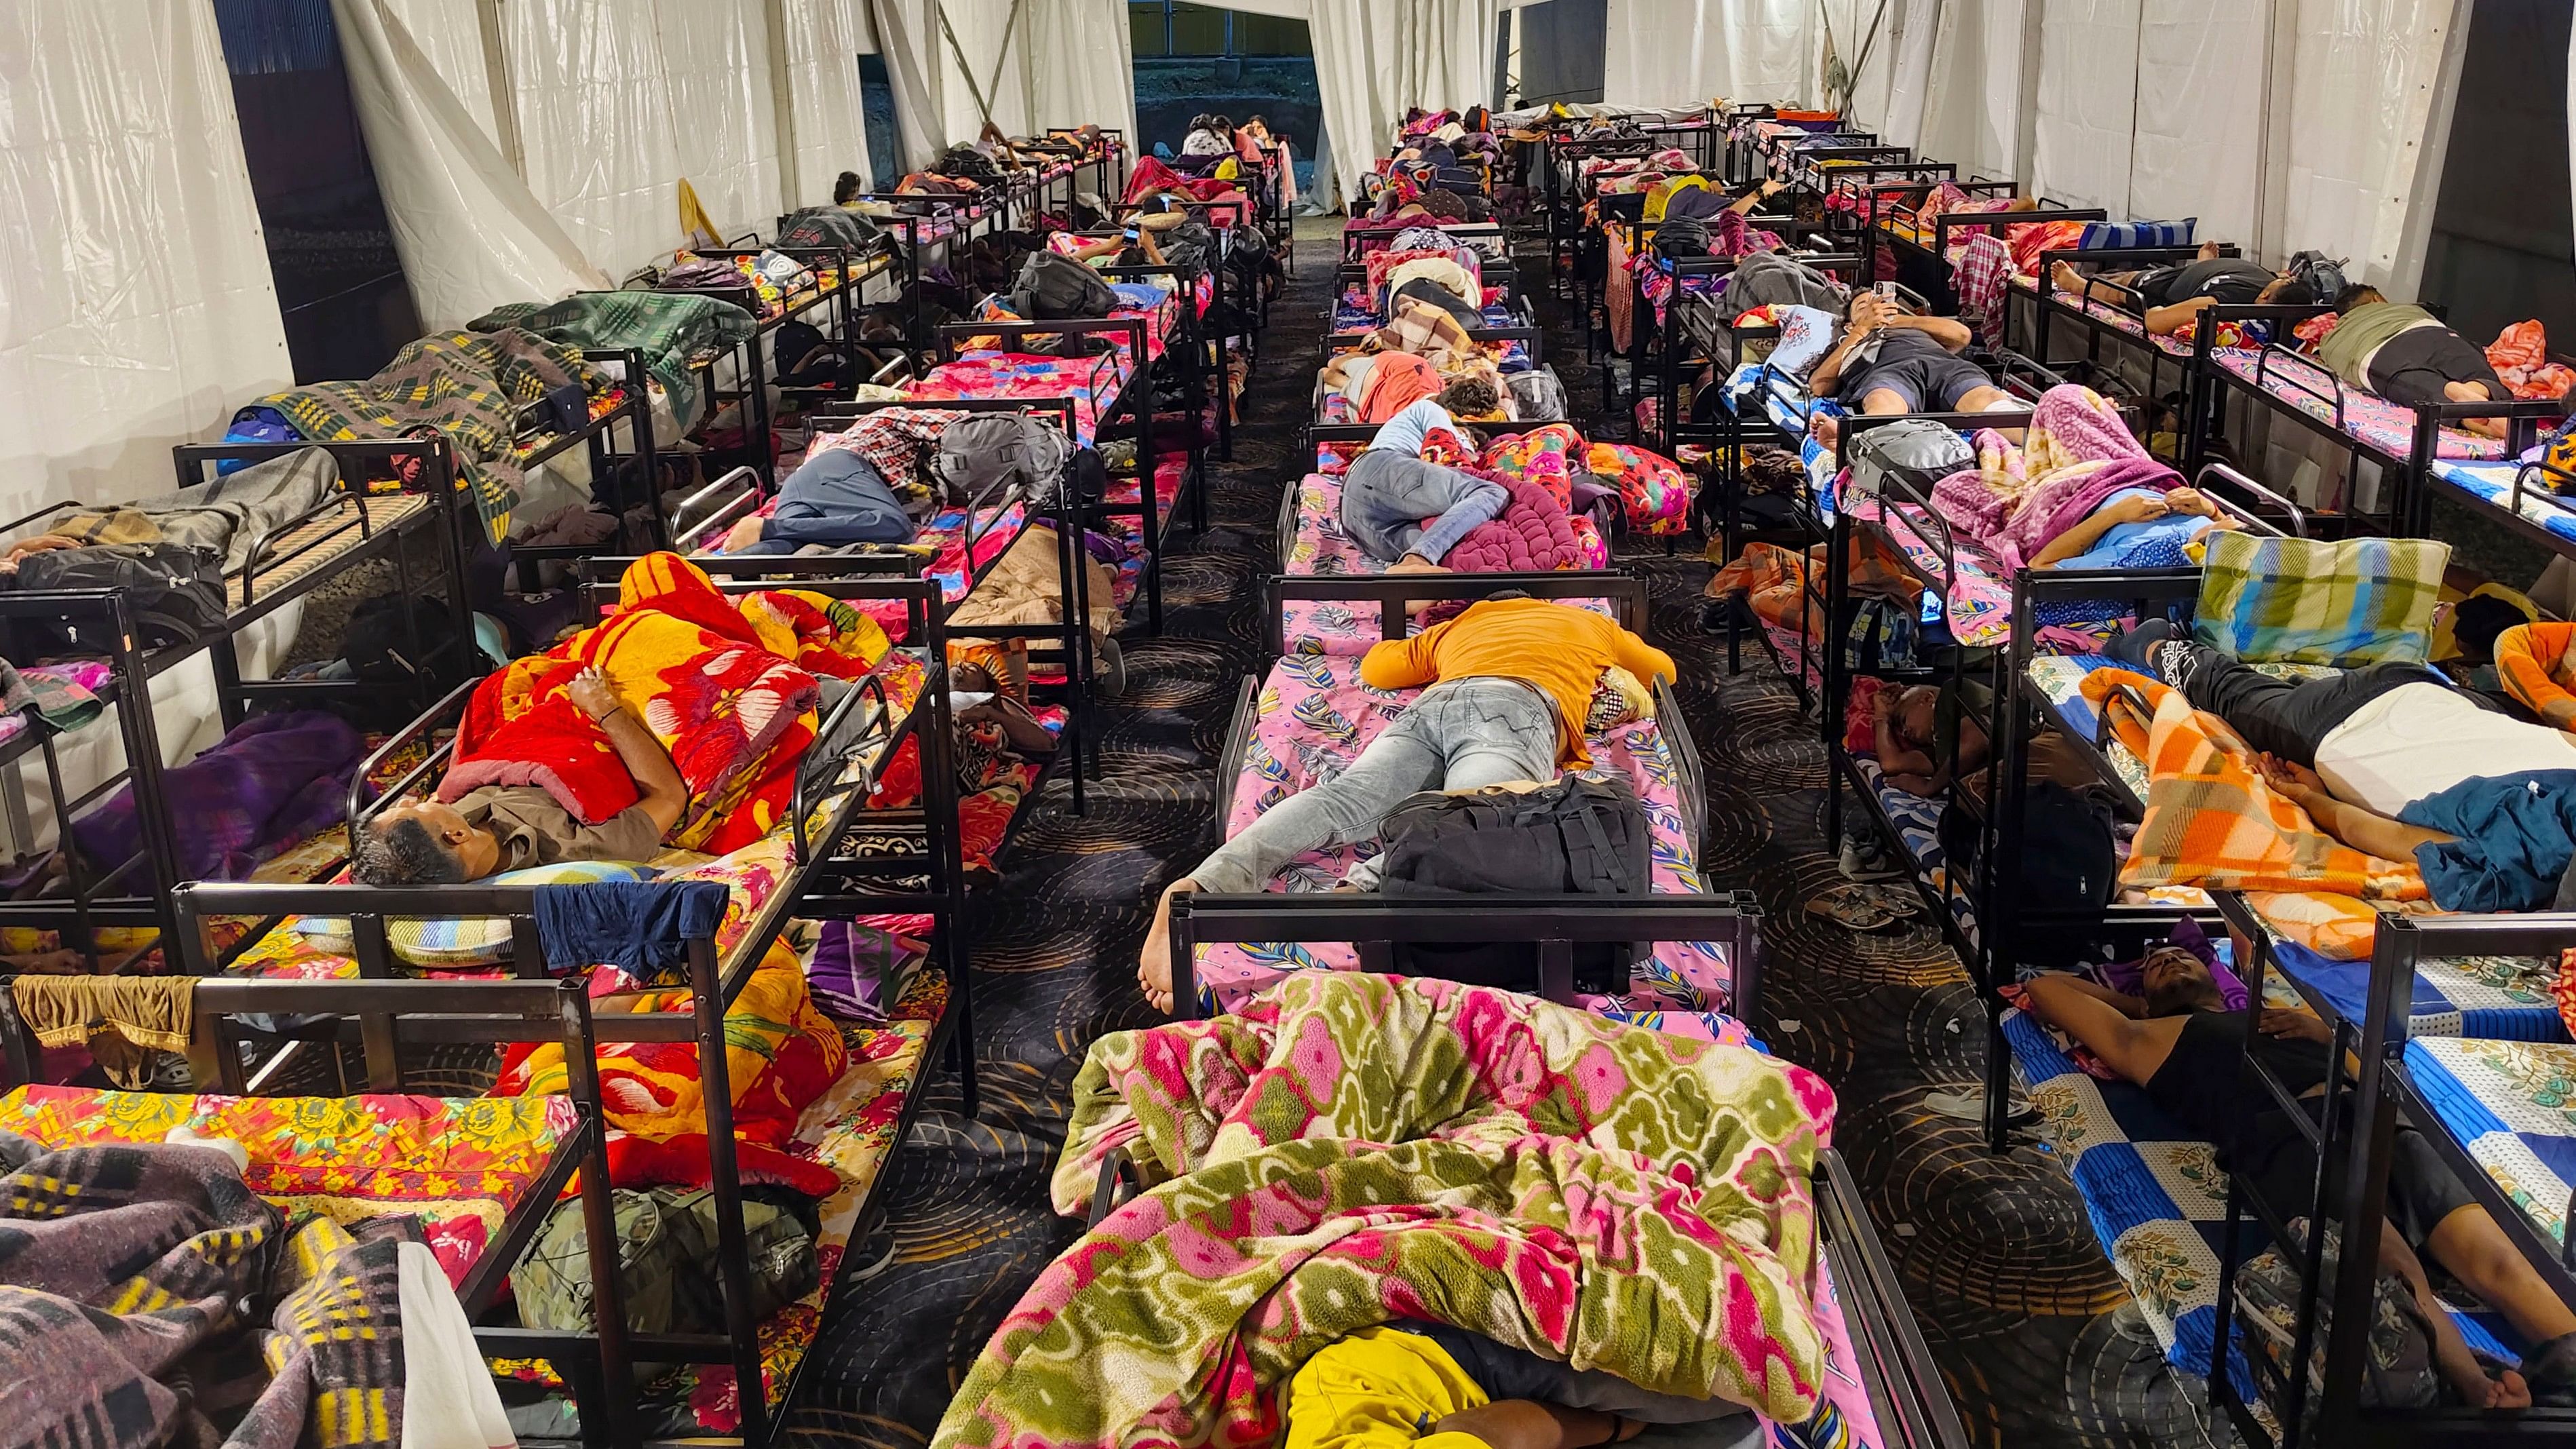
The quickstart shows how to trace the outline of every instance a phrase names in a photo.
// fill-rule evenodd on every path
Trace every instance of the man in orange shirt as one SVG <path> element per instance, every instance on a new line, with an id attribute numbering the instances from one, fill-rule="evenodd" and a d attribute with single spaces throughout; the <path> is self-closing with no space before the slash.
<path id="1" fill-rule="evenodd" d="M 1140 955 L 1138 983 L 1150 1002 L 1167 1013 L 1173 1005 L 1168 943 L 1169 898 L 1183 891 L 1257 892 L 1291 859 L 1315 848 L 1373 841 L 1390 809 L 1422 790 L 1468 791 L 1513 781 L 1554 781 L 1561 765 L 1589 766 L 1582 727 L 1604 672 L 1615 665 L 1643 680 L 1675 678 L 1673 660 L 1599 613 L 1504 591 L 1413 637 L 1378 643 L 1361 659 L 1361 681 L 1378 690 L 1430 686 L 1340 774 L 1291 797 L 1262 815 L 1165 891 Z M 1370 890 L 1376 883 L 1375 860 L 1357 866 L 1345 885 Z"/>

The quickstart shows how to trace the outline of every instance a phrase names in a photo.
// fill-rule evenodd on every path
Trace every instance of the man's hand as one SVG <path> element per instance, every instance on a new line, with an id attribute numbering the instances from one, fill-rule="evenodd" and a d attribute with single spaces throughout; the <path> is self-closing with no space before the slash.
<path id="1" fill-rule="evenodd" d="M 567 688 L 567 693 L 574 703 L 596 722 L 603 722 L 623 707 L 606 676 L 593 665 L 580 671 Z"/>
<path id="2" fill-rule="evenodd" d="M 1894 717 L 1895 699 L 1895 691 L 1883 688 L 1872 694 L 1869 704 L 1870 715 L 1874 721 L 1888 721 Z"/>
<path id="3" fill-rule="evenodd" d="M 2334 1031 L 2322 1018 L 2304 1009 L 2268 1008 L 2261 1011 L 2260 1030 L 2266 1035 L 2282 1039 L 2301 1040 L 2322 1044 L 2331 1043 Z"/>

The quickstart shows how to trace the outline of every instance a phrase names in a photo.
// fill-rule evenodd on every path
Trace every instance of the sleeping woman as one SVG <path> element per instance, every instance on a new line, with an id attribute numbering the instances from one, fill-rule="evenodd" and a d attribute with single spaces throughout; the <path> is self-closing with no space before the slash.
<path id="1" fill-rule="evenodd" d="M 2089 514 L 2051 539 L 2028 561 L 2034 569 L 2138 569 L 2193 566 L 2211 531 L 2242 526 L 2200 491 L 2186 487 L 2163 491 L 2147 488 L 2125 489 L 2103 499 Z"/>

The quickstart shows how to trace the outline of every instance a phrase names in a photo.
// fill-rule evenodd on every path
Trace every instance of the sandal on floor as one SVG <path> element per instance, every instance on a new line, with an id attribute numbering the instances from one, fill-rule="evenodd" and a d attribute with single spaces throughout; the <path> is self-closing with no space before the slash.
<path id="1" fill-rule="evenodd" d="M 1921 906 L 1913 891 L 1906 887 L 1861 883 L 1847 883 L 1829 887 L 1808 900 L 1804 908 L 1807 914 L 1857 931 L 1882 930 L 1921 915 Z"/>

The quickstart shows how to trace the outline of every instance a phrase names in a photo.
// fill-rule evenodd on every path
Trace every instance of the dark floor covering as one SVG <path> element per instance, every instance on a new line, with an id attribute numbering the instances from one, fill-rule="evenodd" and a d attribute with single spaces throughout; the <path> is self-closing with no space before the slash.
<path id="1" fill-rule="evenodd" d="M 1334 223 L 1302 230 L 1295 278 L 1273 314 L 1230 465 L 1210 464 L 1209 533 L 1178 540 L 1167 563 L 1164 632 L 1126 631 L 1130 693 L 1105 711 L 1100 782 L 1086 818 L 1066 814 L 1061 791 L 1039 804 L 976 907 L 973 952 L 984 1105 L 975 1122 L 961 1119 L 953 1080 L 940 1083 L 883 1193 L 897 1250 L 894 1265 L 836 1301 L 785 1431 L 793 1439 L 898 1446 L 927 1443 L 963 1372 L 1034 1275 L 1076 1235 L 1045 1206 L 1072 1077 L 1096 1035 L 1151 1020 L 1132 983 L 1146 889 L 1176 875 L 1213 843 L 1214 769 L 1237 679 L 1264 666 L 1257 585 L 1307 404 L 1320 307 L 1331 275 Z M 1654 639 L 1680 662 L 1682 702 L 1705 760 L 1708 801 L 1705 859 L 1717 885 L 1758 893 L 1771 955 L 1756 1028 L 1776 1052 L 1824 1073 L 1842 1098 L 1838 1134 L 1975 1444 L 2010 1446 L 2193 1446 L 2206 1442 L 2196 1386 L 2171 1377 L 2098 1246 L 2064 1171 L 2031 1146 L 1992 1157 L 1974 1126 L 1927 1111 L 1925 1094 L 1981 1081 L 1984 1018 L 1960 965 L 1932 929 L 1859 935 L 1801 914 L 1806 896 L 1840 878 L 1825 845 L 1825 754 L 1782 678 L 1749 646 L 1743 674 L 1726 676 L 1724 641 L 1701 633 L 1697 596 L 1709 566 L 1694 556 L 1631 548 L 1621 562 L 1652 581 Z M 1599 419 L 1599 391 L 1566 308 L 1544 308 L 1576 421 Z"/>

